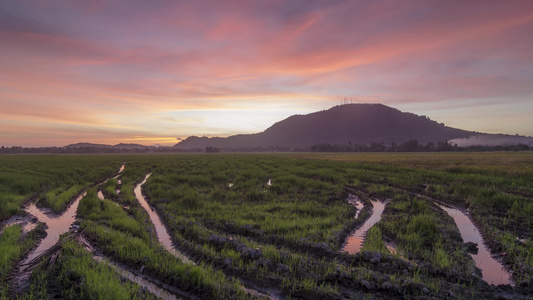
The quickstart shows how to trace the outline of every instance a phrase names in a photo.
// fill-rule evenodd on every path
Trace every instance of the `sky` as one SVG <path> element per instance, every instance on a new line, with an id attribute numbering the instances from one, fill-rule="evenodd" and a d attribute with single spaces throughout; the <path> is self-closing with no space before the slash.
<path id="1" fill-rule="evenodd" d="M 235 134 L 260 132 L 290 115 L 311 113 L 338 105 L 345 99 L 358 103 L 380 103 L 405 111 L 425 116 L 453 127 L 480 132 L 533 135 L 533 1 L 395 1 L 310 1 L 299 0 L 277 1 L 167 1 L 105 0 L 85 1 L 6 0 L 0 2 L 0 146 L 22 146 L 26 147 L 59 146 L 80 142 L 112 144 L 137 143 L 148 145 L 172 145 L 189 136 L 226 136 Z"/>

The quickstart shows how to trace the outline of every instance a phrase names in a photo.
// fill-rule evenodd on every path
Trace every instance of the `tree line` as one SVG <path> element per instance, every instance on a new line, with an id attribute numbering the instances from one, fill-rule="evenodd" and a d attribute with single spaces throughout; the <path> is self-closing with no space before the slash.
<path id="1" fill-rule="evenodd" d="M 372 143 L 369 145 L 353 144 L 350 142 L 347 144 L 334 144 L 324 143 L 315 145 L 310 148 L 310 151 L 315 152 L 441 152 L 464 151 L 470 151 L 474 152 L 483 151 L 531 151 L 533 149 L 527 145 L 520 144 L 516 145 L 496 146 L 478 146 L 460 147 L 447 141 L 443 141 L 435 143 L 431 142 L 424 144 L 419 143 L 417 139 L 412 139 L 400 144 L 395 143 L 385 144 L 384 142 L 378 143 Z"/>

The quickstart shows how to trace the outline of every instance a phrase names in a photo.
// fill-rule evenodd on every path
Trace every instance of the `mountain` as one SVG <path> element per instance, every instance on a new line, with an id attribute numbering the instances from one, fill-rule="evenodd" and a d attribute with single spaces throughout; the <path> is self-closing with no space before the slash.
<path id="1" fill-rule="evenodd" d="M 424 144 L 431 142 L 435 143 L 455 139 L 467 138 L 473 135 L 482 135 L 484 134 L 449 127 L 431 120 L 427 117 L 405 112 L 380 104 L 345 104 L 326 110 L 304 115 L 294 115 L 273 125 L 261 133 L 236 135 L 225 138 L 216 137 L 212 138 L 191 136 L 175 145 L 174 147 L 185 149 L 196 148 L 204 148 L 208 146 L 222 148 L 247 148 L 277 146 L 282 147 L 308 147 L 322 143 L 337 144 L 355 144 L 368 145 L 372 143 L 383 143 L 388 144 L 394 142 L 398 144 L 415 139 Z"/>

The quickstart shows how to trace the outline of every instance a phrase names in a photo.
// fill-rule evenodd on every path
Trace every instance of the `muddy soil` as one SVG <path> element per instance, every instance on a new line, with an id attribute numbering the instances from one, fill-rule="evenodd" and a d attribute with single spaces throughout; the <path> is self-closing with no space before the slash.
<path id="1" fill-rule="evenodd" d="M 155 228 L 157 237 L 159 241 L 165 248 L 169 252 L 184 262 L 190 264 L 194 264 L 194 262 L 185 255 L 176 249 L 173 244 L 172 240 L 169 234 L 167 229 L 161 220 L 161 219 L 155 210 L 150 207 L 145 198 L 142 192 L 142 185 L 147 181 L 151 174 L 146 174 L 145 179 L 135 186 L 134 192 L 137 199 L 141 205 L 147 212 Z"/>
<path id="2" fill-rule="evenodd" d="M 380 221 L 383 212 L 388 202 L 383 202 L 376 200 L 371 200 L 373 208 L 370 216 L 361 227 L 357 228 L 354 232 L 349 235 L 344 244 L 341 251 L 346 252 L 353 254 L 358 253 L 361 249 L 365 240 L 367 231 L 378 222 Z"/>

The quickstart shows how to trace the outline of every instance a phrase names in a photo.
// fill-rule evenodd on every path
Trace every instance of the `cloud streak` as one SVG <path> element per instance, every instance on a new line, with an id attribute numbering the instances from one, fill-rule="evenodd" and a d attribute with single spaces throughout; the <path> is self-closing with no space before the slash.
<path id="1" fill-rule="evenodd" d="M 247 133 L 263 129 L 291 113 L 306 113 L 336 105 L 345 97 L 383 103 L 428 116 L 446 124 L 470 130 L 491 131 L 485 117 L 471 112 L 495 103 L 500 104 L 501 116 L 491 115 L 492 123 L 500 121 L 497 128 L 503 132 L 533 135 L 531 123 L 508 124 L 510 115 L 521 121 L 524 110 L 532 111 L 533 79 L 533 17 L 530 13 L 533 5 L 530 1 L 513 1 L 513 5 L 500 1 L 469 2 L 459 1 L 385 1 L 171 1 L 76 1 L 66 4 L 59 1 L 12 1 L 0 3 L 0 116 L 9 126 L 0 128 L 0 145 L 48 145 L 47 136 L 55 143 L 65 144 L 82 140 L 156 141 L 159 137 L 163 143 L 172 144 L 176 138 L 188 135 Z M 249 116 L 255 116 L 254 126 L 248 126 Z M 33 132 L 39 132 L 40 140 L 31 138 Z M 51 130 L 49 135 L 41 130 L 43 125 Z M 266 109 L 268 117 L 260 117 Z M 11 135 L 14 130 L 21 138 Z M 215 124 L 205 119 L 216 119 Z"/>

